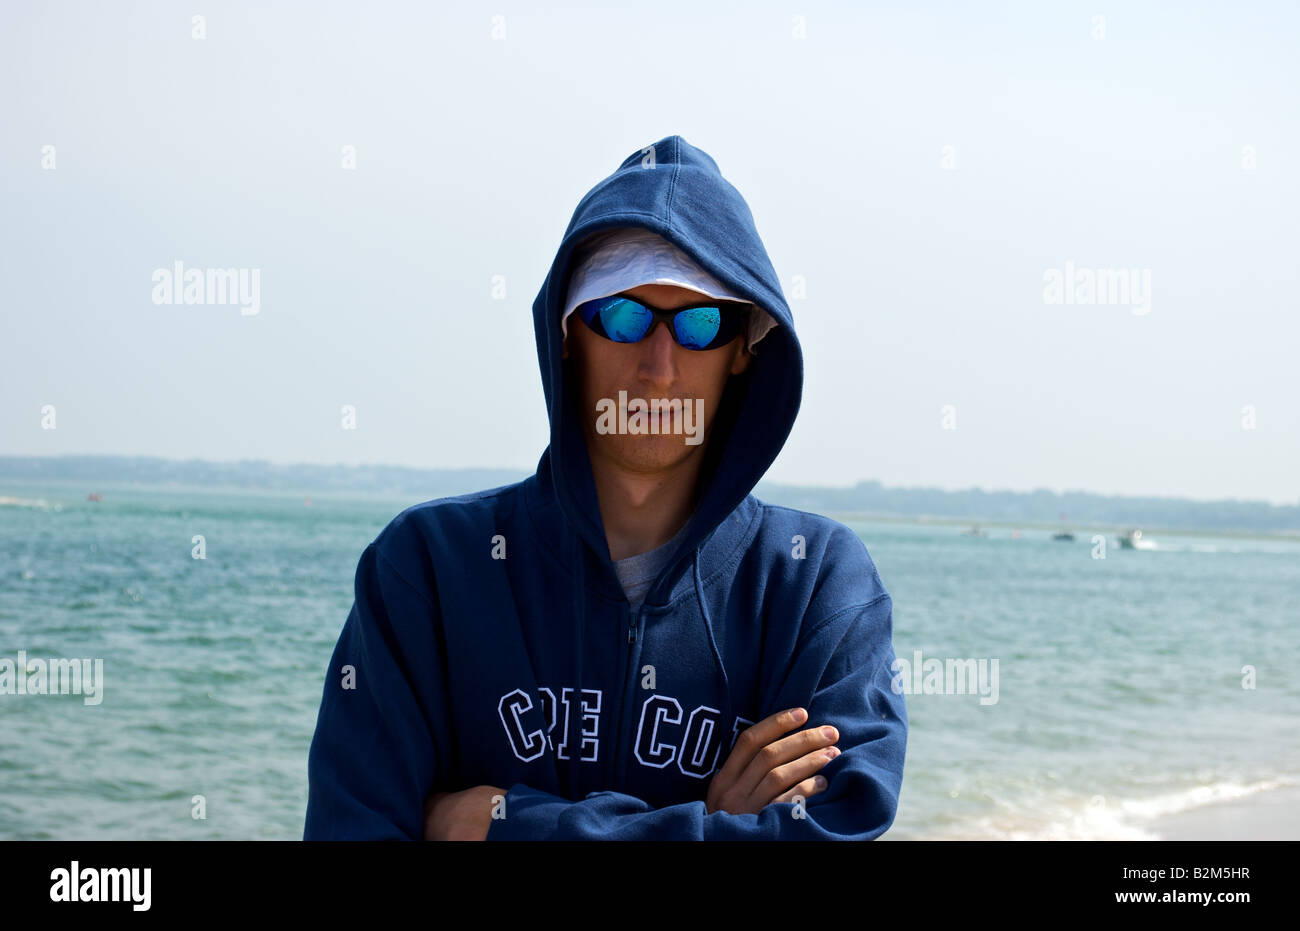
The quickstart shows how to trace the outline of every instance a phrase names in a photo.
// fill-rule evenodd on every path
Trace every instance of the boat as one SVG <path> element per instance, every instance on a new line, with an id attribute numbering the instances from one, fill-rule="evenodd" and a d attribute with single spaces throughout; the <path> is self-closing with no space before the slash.
<path id="1" fill-rule="evenodd" d="M 1143 537 L 1143 532 L 1139 529 L 1131 529 L 1119 538 L 1119 542 L 1122 549 L 1145 550 L 1156 549 L 1156 544 L 1152 541 Z"/>
<path id="2" fill-rule="evenodd" d="M 1052 539 L 1055 541 L 1066 542 L 1071 542 L 1075 541 L 1075 537 L 1073 533 L 1067 531 L 1065 532 L 1059 532 L 1053 535 Z"/>

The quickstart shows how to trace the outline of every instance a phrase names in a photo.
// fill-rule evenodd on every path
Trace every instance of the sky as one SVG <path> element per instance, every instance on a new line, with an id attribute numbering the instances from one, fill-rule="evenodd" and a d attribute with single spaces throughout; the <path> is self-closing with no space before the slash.
<path id="1" fill-rule="evenodd" d="M 975 4 L 747 3 L 566 4 L 288 3 L 6 3 L 0 14 L 0 455 L 116 454 L 229 460 L 534 469 L 549 436 L 530 311 L 577 201 L 630 154 L 672 133 L 707 151 L 748 202 L 792 308 L 807 370 L 799 420 L 767 479 L 803 485 L 895 485 L 1300 501 L 1300 161 L 1300 13 L 1293 4 L 1029 3 Z M 244 268 L 258 303 L 166 304 L 154 273 L 182 268 Z M 1134 291 L 1085 290 L 1085 279 L 1116 274 Z"/>

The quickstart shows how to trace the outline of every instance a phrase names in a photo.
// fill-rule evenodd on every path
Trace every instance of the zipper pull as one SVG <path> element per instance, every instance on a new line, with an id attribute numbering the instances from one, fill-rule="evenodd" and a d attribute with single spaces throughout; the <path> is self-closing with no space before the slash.
<path id="1" fill-rule="evenodd" d="M 630 625 L 628 631 L 628 640 L 629 644 L 635 643 L 637 638 L 637 615 L 634 611 L 630 616 Z"/>

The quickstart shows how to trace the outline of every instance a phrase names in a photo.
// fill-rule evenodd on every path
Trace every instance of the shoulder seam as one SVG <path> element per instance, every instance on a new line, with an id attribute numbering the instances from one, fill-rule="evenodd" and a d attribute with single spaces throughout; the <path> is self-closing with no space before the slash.
<path id="1" fill-rule="evenodd" d="M 883 592 L 867 602 L 857 603 L 849 605 L 837 610 L 822 620 L 815 623 L 804 636 L 809 638 L 834 621 L 848 612 L 867 609 L 891 597 L 888 592 Z"/>

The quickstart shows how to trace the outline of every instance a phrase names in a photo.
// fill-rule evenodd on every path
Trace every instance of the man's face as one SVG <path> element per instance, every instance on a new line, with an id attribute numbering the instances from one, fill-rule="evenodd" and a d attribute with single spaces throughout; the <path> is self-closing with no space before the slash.
<path id="1" fill-rule="evenodd" d="M 724 346 L 700 352 L 678 346 L 665 324 L 657 320 L 651 332 L 639 343 L 617 343 L 595 333 L 575 314 L 569 318 L 563 353 L 568 365 L 574 366 L 580 388 L 579 404 L 593 468 L 601 461 L 626 471 L 652 474 L 668 469 L 702 453 L 728 377 L 745 370 L 751 362 L 743 333 Z M 657 422 L 659 434 L 597 430 L 603 410 L 605 426 L 633 415 L 618 410 L 621 390 L 629 401 L 680 401 L 681 407 L 657 416 L 647 412 L 645 425 Z M 669 311 L 704 300 L 700 293 L 674 285 L 642 285 L 621 293 Z M 689 443 L 688 428 L 702 441 Z"/>

